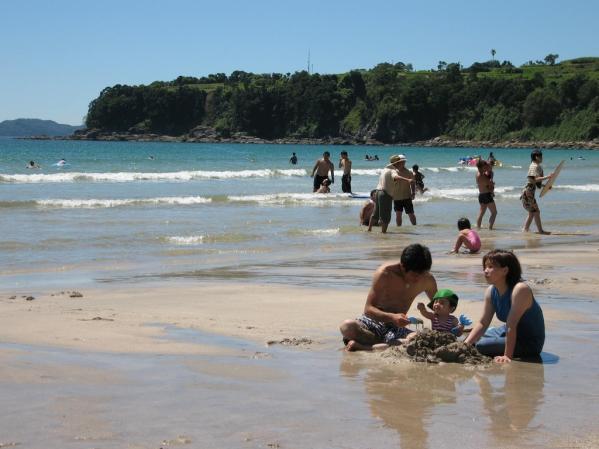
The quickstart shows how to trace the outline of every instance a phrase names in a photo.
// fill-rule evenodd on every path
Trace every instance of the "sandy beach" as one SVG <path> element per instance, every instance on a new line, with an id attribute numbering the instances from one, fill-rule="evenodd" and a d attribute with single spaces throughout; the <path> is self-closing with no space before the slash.
<path id="1" fill-rule="evenodd" d="M 452 365 L 428 365 L 405 361 L 389 362 L 375 353 L 350 354 L 343 352 L 337 326 L 343 319 L 357 316 L 363 308 L 367 288 L 317 288 L 242 282 L 188 282 L 145 282 L 126 285 L 97 285 L 72 296 L 72 290 L 4 291 L 0 297 L 0 392 L 5 399 L 1 418 L 0 447 L 125 447 L 144 448 L 173 447 L 323 447 L 366 448 L 381 444 L 405 447 L 518 447 L 597 447 L 597 373 L 596 315 L 575 307 L 544 307 L 548 332 L 543 364 L 515 362 L 510 366 L 471 367 Z M 562 246 L 545 245 L 519 251 L 524 271 L 540 302 L 549 295 L 574 298 L 596 310 L 598 243 Z M 432 271 L 447 286 L 461 293 L 458 311 L 474 318 L 481 312 L 480 255 L 435 256 Z M 450 431 L 467 422 L 469 430 L 461 435 Z"/>

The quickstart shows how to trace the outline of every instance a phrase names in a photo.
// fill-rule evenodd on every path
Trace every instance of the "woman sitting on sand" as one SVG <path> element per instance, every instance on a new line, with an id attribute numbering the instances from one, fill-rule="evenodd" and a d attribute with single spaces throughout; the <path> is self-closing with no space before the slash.
<path id="1" fill-rule="evenodd" d="M 520 264 L 516 256 L 510 251 L 496 249 L 487 253 L 483 258 L 484 277 L 490 285 L 485 292 L 483 315 L 465 340 L 467 344 L 476 344 L 477 349 L 483 354 L 494 357 L 495 362 L 502 363 L 510 362 L 515 357 L 538 356 L 542 350 L 545 338 L 545 330 L 543 314 L 541 309 L 528 285 L 522 281 Z M 506 325 L 500 327 L 487 330 L 494 315 Z"/>

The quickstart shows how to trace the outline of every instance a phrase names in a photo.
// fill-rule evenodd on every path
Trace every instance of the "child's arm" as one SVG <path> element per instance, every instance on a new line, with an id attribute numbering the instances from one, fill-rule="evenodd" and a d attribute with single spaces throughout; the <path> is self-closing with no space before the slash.
<path id="1" fill-rule="evenodd" d="M 427 310 L 426 309 L 424 303 L 420 302 L 417 305 L 417 307 L 422 316 L 423 316 L 431 321 L 434 316 L 435 315 Z"/>
<path id="2" fill-rule="evenodd" d="M 463 334 L 464 326 L 465 325 L 461 324 L 457 317 L 453 316 L 452 317 L 452 327 L 451 331 L 456 337 L 460 337 Z"/>

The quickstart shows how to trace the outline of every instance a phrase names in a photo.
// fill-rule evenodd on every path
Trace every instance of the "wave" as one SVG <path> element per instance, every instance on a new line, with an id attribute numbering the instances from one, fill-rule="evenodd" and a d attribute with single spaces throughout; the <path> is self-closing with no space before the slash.
<path id="1" fill-rule="evenodd" d="M 55 208 L 102 208 L 121 207 L 135 205 L 193 205 L 209 203 L 213 200 L 211 198 L 197 197 L 158 197 L 156 198 L 134 199 L 54 199 L 38 200 L 33 202 L 36 206 Z"/>
<path id="2" fill-rule="evenodd" d="M 61 183 L 84 182 L 121 182 L 144 181 L 188 181 L 196 179 L 232 179 L 255 178 L 288 177 L 304 177 L 308 175 L 307 169 L 261 169 L 259 170 L 224 171 L 190 171 L 168 172 L 124 172 L 88 173 L 80 172 L 45 174 L 0 174 L 0 183 Z"/>
<path id="3" fill-rule="evenodd" d="M 571 190 L 589 192 L 594 192 L 599 191 L 599 184 L 588 184 L 586 185 L 555 185 L 551 188 L 553 189 L 562 190 L 562 189 L 567 190 Z"/>
<path id="4" fill-rule="evenodd" d="M 211 243 L 238 243 L 247 241 L 256 240 L 258 237 L 254 235 L 234 233 L 226 233 L 222 234 L 217 234 L 211 235 L 205 234 L 186 236 L 169 236 L 161 238 L 160 240 L 171 244 L 183 246 L 193 246 Z"/>
<path id="5" fill-rule="evenodd" d="M 315 193 L 289 193 L 246 195 L 214 195 L 210 197 L 196 196 L 111 199 L 52 199 L 0 201 L 0 209 L 21 208 L 107 208 L 137 206 L 181 206 L 211 204 L 244 203 L 264 205 L 316 206 L 320 207 L 361 205 L 368 198 L 368 192 L 356 193 L 357 197 L 342 193 L 319 194 Z M 478 189 L 474 187 L 453 188 L 439 189 L 430 186 L 428 191 L 423 195 L 418 195 L 413 202 L 420 203 L 442 200 L 469 201 L 478 196 Z M 500 186 L 495 189 L 496 196 L 503 199 L 519 198 L 523 186 Z M 587 184 L 585 185 L 558 185 L 553 188 L 562 191 L 595 192 L 599 191 L 599 184 Z"/>

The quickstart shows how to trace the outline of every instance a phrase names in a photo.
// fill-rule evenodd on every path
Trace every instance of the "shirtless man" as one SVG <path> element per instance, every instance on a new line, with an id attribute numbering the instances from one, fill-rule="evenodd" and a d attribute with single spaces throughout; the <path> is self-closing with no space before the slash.
<path id="1" fill-rule="evenodd" d="M 478 171 L 476 175 L 476 181 L 479 192 L 478 200 L 480 205 L 480 211 L 477 220 L 477 228 L 480 229 L 481 227 L 483 216 L 488 208 L 491 214 L 489 218 L 489 229 L 492 230 L 497 213 L 496 206 L 494 202 L 494 183 L 492 179 L 492 171 L 488 162 L 480 158 L 477 163 L 477 167 Z"/>
<path id="2" fill-rule="evenodd" d="M 328 174 L 330 170 L 331 176 L 331 183 L 334 183 L 334 164 L 330 160 L 330 154 L 327 150 L 323 154 L 323 158 L 317 160 L 313 168 L 311 175 L 314 179 L 313 184 L 313 192 L 317 192 L 321 185 L 323 180 L 328 179 Z"/>
<path id="3" fill-rule="evenodd" d="M 370 290 L 367 297 L 363 315 L 354 320 L 346 320 L 339 326 L 347 351 L 366 350 L 371 350 L 373 345 L 380 343 L 392 344 L 398 340 L 406 337 L 411 331 L 405 327 L 410 323 L 406 315 L 413 301 L 423 291 L 431 300 L 437 291 L 437 286 L 435 278 L 429 271 L 432 264 L 431 255 L 427 247 L 419 244 L 413 244 L 406 247 L 401 254 L 400 263 L 387 263 L 380 266 L 375 272 Z"/>
<path id="4" fill-rule="evenodd" d="M 343 169 L 342 182 L 342 192 L 347 193 L 351 193 L 351 173 L 352 161 L 348 157 L 348 151 L 343 151 L 340 153 L 339 168 Z"/>
<path id="5" fill-rule="evenodd" d="M 415 184 L 413 172 L 409 170 L 405 167 L 406 159 L 404 155 L 399 155 L 400 159 L 397 167 L 397 171 L 401 178 L 402 182 L 397 183 L 394 198 L 394 209 L 396 213 L 396 222 L 397 226 L 402 226 L 402 215 L 404 211 L 408 216 L 412 225 L 416 225 L 416 218 L 412 201 L 415 199 Z"/>

